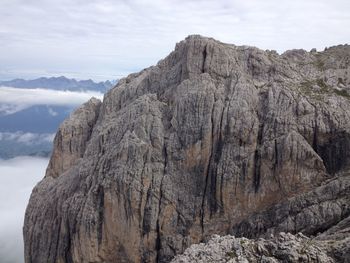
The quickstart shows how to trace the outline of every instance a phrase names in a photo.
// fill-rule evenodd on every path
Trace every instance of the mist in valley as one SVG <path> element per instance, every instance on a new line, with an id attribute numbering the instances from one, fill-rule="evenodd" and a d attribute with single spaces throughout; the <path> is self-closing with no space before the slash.
<path id="1" fill-rule="evenodd" d="M 0 160 L 0 258 L 2 263 L 24 263 L 23 243 L 22 230 L 25 211 L 32 189 L 44 176 L 46 167 L 48 163 L 48 159 L 46 158 L 24 156 L 6 160 Z"/>

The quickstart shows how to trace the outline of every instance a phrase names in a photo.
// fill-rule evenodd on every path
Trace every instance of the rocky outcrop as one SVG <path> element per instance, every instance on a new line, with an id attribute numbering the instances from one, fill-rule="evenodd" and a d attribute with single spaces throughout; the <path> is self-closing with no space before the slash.
<path id="1" fill-rule="evenodd" d="M 85 151 L 86 145 L 90 138 L 93 128 L 98 116 L 101 103 L 98 99 L 92 98 L 86 103 L 74 111 L 71 116 L 62 123 L 54 139 L 54 149 L 46 172 L 46 176 L 57 177 L 62 174 L 77 163 L 82 158 Z"/>
<path id="2" fill-rule="evenodd" d="M 329 180 L 312 191 L 291 198 L 275 205 L 266 210 L 255 213 L 235 226 L 230 232 L 242 237 L 226 236 L 215 236 L 206 243 L 190 246 L 183 254 L 176 257 L 171 263 L 190 262 L 315 262 L 349 262 L 350 258 L 350 174 L 346 173 Z M 296 236 L 282 231 L 298 232 Z M 313 237 L 308 239 L 304 234 Z"/>
<path id="3" fill-rule="evenodd" d="M 295 236 L 288 233 L 281 232 L 275 237 L 273 236 L 268 239 L 262 239 L 252 240 L 244 238 L 236 238 L 233 236 L 225 236 L 223 237 L 215 236 L 206 244 L 202 243 L 197 245 L 193 245 L 185 251 L 183 255 L 177 256 L 171 263 L 204 263 L 208 262 L 217 263 L 223 263 L 250 262 L 255 263 L 262 262 L 266 263 L 287 262 L 292 263 L 296 262 L 321 263 L 334 263 L 334 259 L 327 255 L 325 247 L 330 246 L 325 242 L 315 241 L 299 233 Z"/>
<path id="4" fill-rule="evenodd" d="M 231 233 L 237 236 L 243 236 L 251 238 L 265 236 L 272 234 L 276 234 L 282 231 L 286 231 L 295 233 L 302 232 L 305 234 L 315 236 L 331 228 L 336 229 L 337 224 L 350 216 L 350 173 L 333 178 L 310 192 L 302 194 L 279 203 L 263 211 L 260 211 L 251 215 L 233 227 Z M 350 227 L 349 223 L 346 227 Z"/>
<path id="5" fill-rule="evenodd" d="M 257 228 L 259 235 L 270 231 L 302 231 L 306 233 L 323 232 L 342 221 L 348 213 L 348 187 L 346 174 L 350 159 L 350 133 L 349 68 L 350 47 L 346 45 L 329 48 L 323 52 L 292 50 L 280 55 L 273 51 L 264 51 L 251 47 L 228 45 L 209 38 L 191 36 L 178 44 L 171 54 L 156 65 L 119 81 L 117 86 L 107 93 L 101 105 L 95 101 L 84 106 L 61 126 L 55 140 L 55 148 L 46 176 L 34 189 L 25 216 L 24 234 L 26 262 L 167 262 L 194 243 L 198 243 L 214 234 L 236 233 L 255 236 L 246 226 L 258 218 L 265 225 Z M 325 209 L 329 205 L 333 218 L 309 219 L 319 225 L 294 224 L 294 229 L 287 223 L 293 221 L 286 211 L 291 211 L 301 218 L 311 216 L 306 211 L 319 203 Z M 281 207 L 281 218 L 268 209 Z M 303 195 L 308 195 L 310 202 L 303 203 Z M 332 184 L 329 188 L 321 188 L 326 184 Z"/>

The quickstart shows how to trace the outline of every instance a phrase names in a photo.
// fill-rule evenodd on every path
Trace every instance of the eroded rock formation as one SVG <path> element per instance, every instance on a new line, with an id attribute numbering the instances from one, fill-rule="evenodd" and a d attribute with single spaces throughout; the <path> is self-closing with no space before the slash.
<path id="1" fill-rule="evenodd" d="M 214 263 L 261 263 L 259 262 L 270 263 L 282 262 L 289 263 L 301 262 L 318 263 L 334 263 L 334 259 L 327 255 L 327 250 L 324 248 L 331 246 L 325 242 L 316 241 L 309 238 L 300 233 L 295 236 L 281 232 L 275 237 L 273 236 L 268 239 L 264 239 L 252 240 L 244 238 L 236 238 L 233 236 L 225 236 L 223 237 L 215 236 L 206 244 L 202 243 L 197 245 L 192 245 L 190 248 L 186 249 L 184 254 L 178 256 L 170 263 L 205 263 L 209 262 Z"/>
<path id="2" fill-rule="evenodd" d="M 302 211 L 312 205 L 301 196 L 311 194 L 329 181 L 342 183 L 350 161 L 350 102 L 349 97 L 350 47 L 346 45 L 329 48 L 323 52 L 292 50 L 280 55 L 273 51 L 264 51 L 251 47 L 228 45 L 209 38 L 191 36 L 178 44 L 172 53 L 156 65 L 119 81 L 118 85 L 106 94 L 102 103 L 93 100 L 84 105 L 61 125 L 54 142 L 55 148 L 45 177 L 34 189 L 26 212 L 24 232 L 26 262 L 167 262 L 193 244 L 206 239 L 213 234 L 223 235 L 231 233 L 254 236 L 275 231 L 303 231 L 308 234 L 325 231 L 349 215 L 349 203 L 336 200 L 349 197 L 348 185 L 332 195 L 331 188 L 322 190 L 309 198 L 318 206 L 336 203 L 337 207 L 329 209 L 336 215 L 324 223 L 309 219 L 318 226 L 297 224 L 290 215 L 290 210 L 301 218 L 310 216 Z M 254 225 L 258 232 L 250 231 L 250 225 Z M 256 227 L 256 220 L 264 223 Z"/>

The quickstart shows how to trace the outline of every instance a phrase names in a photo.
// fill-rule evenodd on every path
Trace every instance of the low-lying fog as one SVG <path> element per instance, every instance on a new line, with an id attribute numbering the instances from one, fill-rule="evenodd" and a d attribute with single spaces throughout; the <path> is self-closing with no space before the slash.
<path id="1" fill-rule="evenodd" d="M 43 178 L 48 161 L 48 158 L 30 157 L 18 157 L 8 160 L 0 160 L 0 259 L 1 263 L 24 263 L 23 254 L 23 242 L 22 231 L 25 209 L 29 199 L 32 188 Z"/>

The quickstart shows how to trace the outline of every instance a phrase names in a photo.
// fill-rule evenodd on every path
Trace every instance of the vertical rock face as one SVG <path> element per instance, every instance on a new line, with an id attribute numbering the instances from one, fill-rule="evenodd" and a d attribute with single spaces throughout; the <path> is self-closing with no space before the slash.
<path id="1" fill-rule="evenodd" d="M 76 164 L 79 159 L 82 158 L 86 148 L 86 145 L 89 140 L 94 126 L 98 116 L 101 103 L 98 99 L 92 98 L 92 99 L 80 107 L 66 120 L 62 123 L 55 137 L 54 143 L 54 147 L 51 159 L 46 172 L 46 176 L 57 177 Z"/>
<path id="2" fill-rule="evenodd" d="M 282 202 L 311 191 L 327 180 L 346 170 L 350 159 L 350 103 L 349 98 L 350 46 L 335 46 L 323 52 L 289 51 L 279 56 L 276 52 L 224 44 L 209 38 L 191 36 L 178 44 L 171 54 L 156 65 L 119 81 L 118 85 L 105 95 L 103 103 L 93 100 L 84 105 L 61 125 L 55 140 L 55 148 L 45 177 L 34 189 L 26 212 L 24 232 L 26 262 L 168 262 L 175 254 L 183 252 L 191 243 L 197 243 L 213 234 L 225 234 L 246 229 L 243 221 Z"/>

